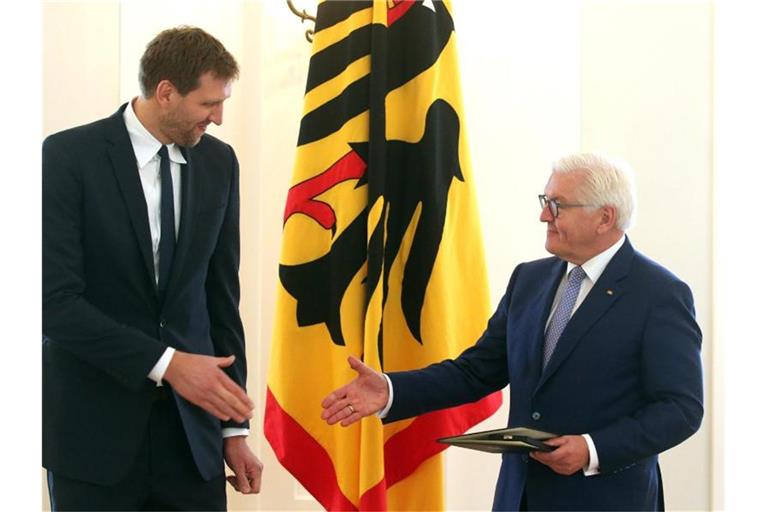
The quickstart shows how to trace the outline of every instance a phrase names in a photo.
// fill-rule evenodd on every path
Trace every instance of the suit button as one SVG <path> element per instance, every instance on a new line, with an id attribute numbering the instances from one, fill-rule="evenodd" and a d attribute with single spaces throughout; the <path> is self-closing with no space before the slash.
<path id="1" fill-rule="evenodd" d="M 531 416 L 533 420 L 538 420 L 541 418 L 541 414 L 537 411 L 534 411 Z"/>
<path id="2" fill-rule="evenodd" d="M 166 320 L 163 318 L 162 320 L 161 318 L 159 324 L 160 328 L 164 328 L 166 325 Z"/>

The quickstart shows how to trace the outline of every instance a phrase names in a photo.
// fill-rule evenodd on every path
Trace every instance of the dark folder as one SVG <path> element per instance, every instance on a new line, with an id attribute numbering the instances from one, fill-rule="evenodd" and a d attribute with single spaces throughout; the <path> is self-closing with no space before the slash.
<path id="1" fill-rule="evenodd" d="M 457 436 L 441 438 L 436 441 L 443 443 L 461 447 L 495 453 L 541 451 L 548 452 L 556 449 L 542 442 L 559 435 L 524 427 L 516 427 L 478 432 Z"/>

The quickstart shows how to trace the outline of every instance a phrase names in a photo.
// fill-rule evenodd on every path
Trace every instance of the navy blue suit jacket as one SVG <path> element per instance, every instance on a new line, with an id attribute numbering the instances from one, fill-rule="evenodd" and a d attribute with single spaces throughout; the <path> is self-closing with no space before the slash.
<path id="1" fill-rule="evenodd" d="M 186 352 L 221 356 L 235 354 L 236 363 L 225 371 L 240 385 L 245 388 L 246 370 L 243 328 L 239 314 L 239 169 L 233 148 L 207 134 L 192 148 L 182 150 L 187 163 L 182 169 L 182 208 L 175 255 L 165 299 L 161 303 L 156 290 L 147 208 L 132 146 L 123 119 L 124 104 L 114 116 L 49 136 L 43 143 L 43 466 L 68 477 L 106 485 L 117 483 L 130 469 L 147 428 L 155 384 L 146 376 L 169 345 Z M 223 474 L 221 421 L 174 394 L 187 438 L 202 478 L 209 479 Z"/>
<path id="2" fill-rule="evenodd" d="M 544 331 L 558 285 L 566 269 L 566 262 L 554 257 L 521 264 L 513 272 L 505 294 L 480 340 L 454 360 L 445 361 L 420 370 L 391 373 L 395 399 L 386 421 L 392 421 L 478 399 L 510 384 L 509 426 L 528 426 L 559 434 L 591 434 L 600 461 L 600 475 L 585 477 L 582 471 L 564 477 L 522 454 L 504 454 L 494 501 L 495 510 L 518 510 L 524 493 L 528 510 L 663 510 L 663 492 L 657 456 L 692 435 L 700 425 L 703 413 L 701 349 L 701 333 L 696 321 L 690 288 L 667 270 L 635 251 L 627 239 L 569 322 L 546 369 L 541 372 Z"/>

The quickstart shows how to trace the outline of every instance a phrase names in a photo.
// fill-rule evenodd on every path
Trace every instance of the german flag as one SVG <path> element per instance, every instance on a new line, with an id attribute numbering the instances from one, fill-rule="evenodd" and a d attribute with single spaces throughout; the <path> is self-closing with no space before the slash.
<path id="1" fill-rule="evenodd" d="M 320 419 L 322 397 L 357 376 L 347 365 L 347 357 L 353 354 L 378 371 L 408 370 L 456 356 L 482 334 L 490 310 L 483 250 L 462 111 L 454 25 L 449 2 L 436 1 L 326 1 L 319 4 L 292 183 L 286 202 L 276 314 L 266 401 L 265 434 L 280 461 L 327 510 L 435 510 L 444 508 L 440 436 L 458 435 L 497 410 L 502 400 L 499 392 L 477 402 L 386 425 L 373 416 L 350 427 L 330 426 Z"/>

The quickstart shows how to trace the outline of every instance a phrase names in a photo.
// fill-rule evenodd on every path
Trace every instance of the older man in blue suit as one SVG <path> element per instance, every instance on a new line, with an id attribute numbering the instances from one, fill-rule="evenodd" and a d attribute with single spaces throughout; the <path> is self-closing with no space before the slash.
<path id="1" fill-rule="evenodd" d="M 688 286 L 663 267 L 634 250 L 625 234 L 632 221 L 635 199 L 627 165 L 598 154 L 569 155 L 556 162 L 541 199 L 540 221 L 547 225 L 545 249 L 555 256 L 518 265 L 496 310 L 479 341 L 456 358 L 413 371 L 378 374 L 353 357 L 349 362 L 360 376 L 326 397 L 322 416 L 330 424 L 348 425 L 375 412 L 390 422 L 476 400 L 510 384 L 509 426 L 525 425 L 562 435 L 549 441 L 554 451 L 504 454 L 493 506 L 495 510 L 663 510 L 663 490 L 657 454 L 682 442 L 699 428 L 703 414 L 701 349 L 701 332 L 696 322 L 692 295 Z"/>

